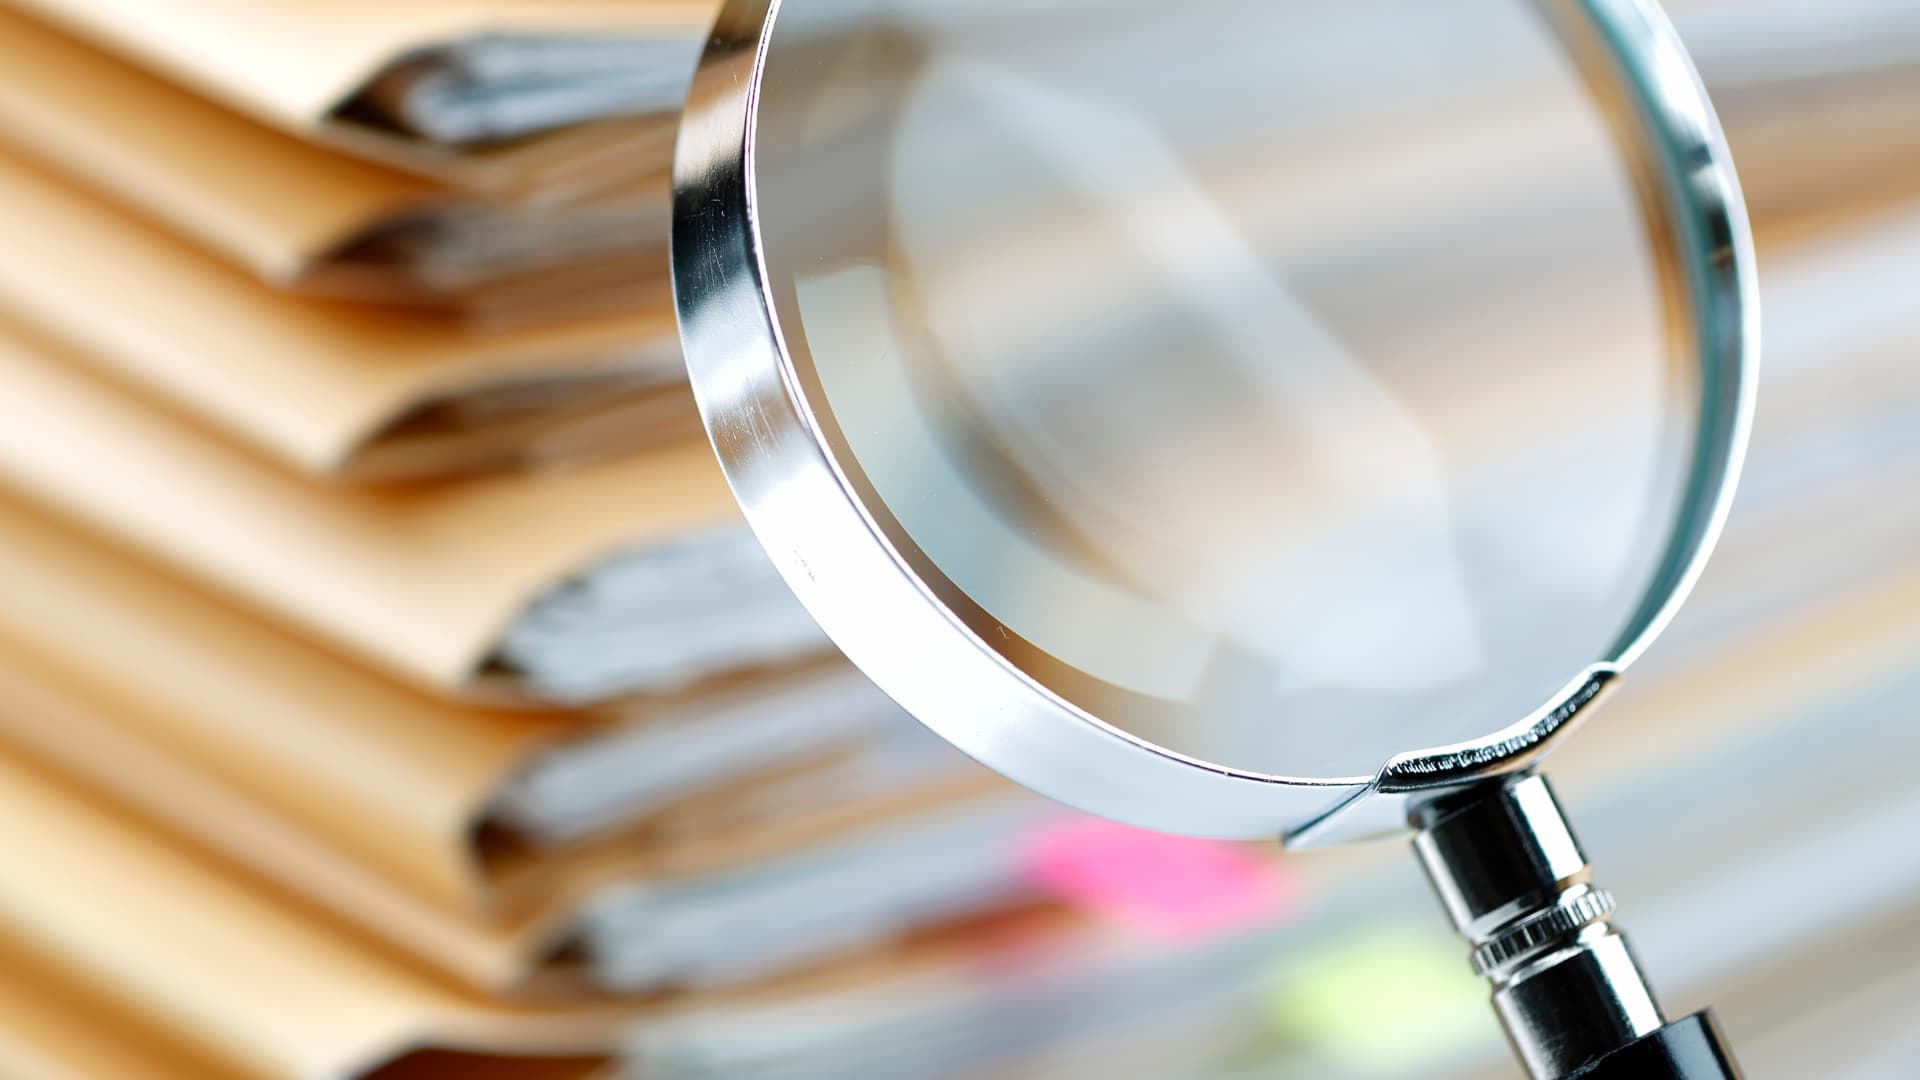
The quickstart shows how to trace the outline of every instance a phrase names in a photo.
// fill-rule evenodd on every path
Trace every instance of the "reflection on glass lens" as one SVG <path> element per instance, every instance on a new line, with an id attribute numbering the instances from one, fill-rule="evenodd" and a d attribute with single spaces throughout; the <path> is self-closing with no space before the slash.
<path id="1" fill-rule="evenodd" d="M 1564 10 L 1523 0 L 1228 0 L 1224 2 L 816 1 L 782 7 L 771 35 L 754 166 L 769 281 L 797 370 L 848 472 L 915 571 L 989 644 L 1058 695 L 1142 739 L 1233 769 L 1315 778 L 1369 774 L 1393 753 L 1481 736 L 1522 718 L 1609 650 L 1641 605 L 1675 521 L 1693 446 L 1699 381 L 1679 354 L 1659 214 L 1644 195 L 1630 114 Z"/>

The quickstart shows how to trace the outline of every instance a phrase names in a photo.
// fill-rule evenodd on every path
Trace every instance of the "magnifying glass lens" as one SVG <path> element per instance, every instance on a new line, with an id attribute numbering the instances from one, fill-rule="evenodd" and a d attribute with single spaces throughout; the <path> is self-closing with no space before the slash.
<path id="1" fill-rule="evenodd" d="M 1697 360 L 1675 313 L 1683 310 L 1627 96 L 1559 5 L 1515 0 L 1227 0 L 1207 2 L 814 1 L 784 5 L 769 34 L 753 168 L 767 278 L 801 390 L 878 529 L 951 614 L 1048 691 L 1164 749 L 1249 772 L 1319 779 L 1370 775 L 1392 753 L 1484 736 L 1538 708 L 1616 644 L 1648 599 L 1684 498 L 1702 411 Z"/>

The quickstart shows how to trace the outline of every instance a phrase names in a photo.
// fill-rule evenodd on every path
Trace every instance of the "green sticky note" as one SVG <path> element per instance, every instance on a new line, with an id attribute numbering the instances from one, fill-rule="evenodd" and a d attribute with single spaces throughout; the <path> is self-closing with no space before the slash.
<path id="1" fill-rule="evenodd" d="M 1338 937 L 1283 957 L 1269 986 L 1268 1013 L 1279 1032 L 1349 1071 L 1366 1074 L 1402 1072 L 1433 1061 L 1462 1055 L 1485 1043 L 1496 1022 L 1488 1003 L 1488 986 L 1471 971 L 1464 946 L 1443 933 L 1409 925 L 1388 925 Z"/>

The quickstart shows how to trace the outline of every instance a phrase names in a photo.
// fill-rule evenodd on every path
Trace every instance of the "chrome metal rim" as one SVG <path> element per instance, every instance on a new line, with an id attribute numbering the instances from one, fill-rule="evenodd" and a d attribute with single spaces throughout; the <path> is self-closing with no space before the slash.
<path id="1" fill-rule="evenodd" d="M 1328 822 L 1361 806 L 1528 767 L 1561 739 L 1669 622 L 1696 580 L 1725 520 L 1748 437 L 1758 345 L 1758 303 L 1751 240 L 1732 160 L 1708 99 L 1673 28 L 1650 0 L 1552 0 L 1595 28 L 1594 43 L 1617 68 L 1652 145 L 1668 227 L 1676 236 L 1705 393 L 1690 497 L 1648 602 L 1611 651 L 1530 716 L 1479 740 L 1399 755 L 1370 777 L 1310 778 L 1248 773 L 1183 756 L 1129 736 L 1058 697 L 994 649 L 991 628 L 969 623 L 944 604 L 863 500 L 788 348 L 760 246 L 754 161 L 762 74 L 781 0 L 727 0 L 694 79 L 676 150 L 672 258 L 679 318 L 694 391 L 723 468 L 753 528 L 787 581 L 842 650 L 901 705 L 973 757 L 1027 786 L 1088 811 L 1166 831 L 1225 837 L 1326 836 Z"/>

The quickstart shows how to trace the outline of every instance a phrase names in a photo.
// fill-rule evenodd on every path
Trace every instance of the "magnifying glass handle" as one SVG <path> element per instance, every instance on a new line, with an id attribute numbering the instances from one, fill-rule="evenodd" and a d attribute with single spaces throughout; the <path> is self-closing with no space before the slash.
<path id="1" fill-rule="evenodd" d="M 1718 1080 L 1742 1075 L 1714 1020 L 1705 1012 L 1667 1023 L 1623 935 L 1610 923 L 1614 901 L 1591 881 L 1590 866 L 1544 777 L 1521 774 L 1491 780 L 1429 802 L 1414 810 L 1415 850 L 1457 929 L 1474 945 L 1472 964 L 1493 986 L 1492 1002 L 1519 1057 L 1535 1080 L 1610 1080 L 1627 1076 L 1642 1080 Z"/>

